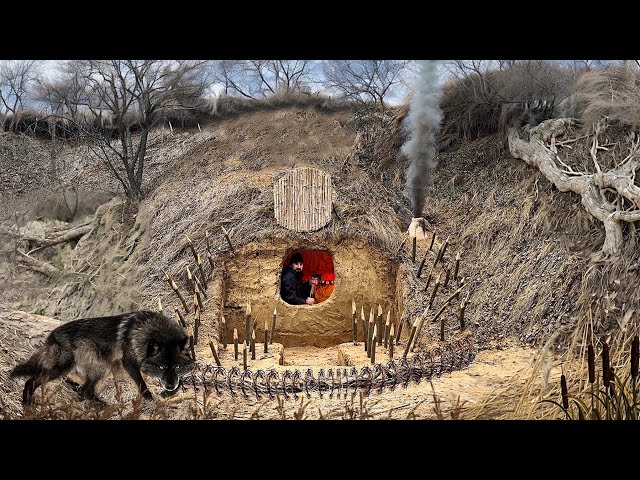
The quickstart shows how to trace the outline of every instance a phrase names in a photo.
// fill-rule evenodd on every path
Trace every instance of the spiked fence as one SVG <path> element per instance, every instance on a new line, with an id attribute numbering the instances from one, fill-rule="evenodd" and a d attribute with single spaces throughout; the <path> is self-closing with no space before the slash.
<path id="1" fill-rule="evenodd" d="M 430 351 L 413 355 L 409 360 L 403 358 L 360 368 L 354 367 L 338 367 L 318 370 L 316 375 L 311 368 L 304 371 L 287 369 L 283 371 L 258 369 L 255 373 L 248 368 L 240 369 L 237 365 L 228 370 L 219 366 L 198 363 L 191 372 L 182 377 L 182 392 L 193 390 L 194 395 L 199 395 L 203 391 L 221 396 L 227 393 L 234 398 L 241 394 L 248 399 L 251 393 L 259 400 L 264 394 L 273 400 L 277 394 L 287 399 L 293 398 L 298 399 L 300 393 L 310 398 L 313 392 L 321 398 L 327 392 L 330 398 L 351 392 L 361 391 L 367 396 L 373 392 L 381 394 L 385 388 L 392 392 L 398 385 L 406 388 L 413 382 L 417 385 L 423 380 L 427 381 L 437 376 L 467 367 L 475 358 L 476 348 L 469 335 L 463 339 Z"/>

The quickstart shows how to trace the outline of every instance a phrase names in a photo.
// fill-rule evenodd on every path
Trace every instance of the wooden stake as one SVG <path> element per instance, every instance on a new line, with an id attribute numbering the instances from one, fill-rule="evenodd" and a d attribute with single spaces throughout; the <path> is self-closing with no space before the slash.
<path id="1" fill-rule="evenodd" d="M 432 278 L 432 271 L 431 271 L 428 276 L 426 280 L 424 291 L 425 293 L 428 289 Z"/>
<path id="2" fill-rule="evenodd" d="M 202 311 L 204 308 L 203 302 L 200 295 L 197 281 L 194 280 L 195 277 L 191 274 L 189 267 L 187 265 L 187 277 L 191 284 L 194 294 L 194 309 L 197 304 Z"/>
<path id="3" fill-rule="evenodd" d="M 429 302 L 429 307 L 431 307 L 432 306 L 436 295 L 440 285 L 440 276 L 439 274 L 434 285 L 434 287 L 431 294 Z"/>
<path id="4" fill-rule="evenodd" d="M 185 300 L 179 290 L 177 286 L 171 276 L 167 273 L 163 271 L 165 277 L 169 283 L 171 288 L 176 294 L 181 302 L 186 313 L 189 313 L 189 309 Z"/>
<path id="5" fill-rule="evenodd" d="M 251 354 L 251 359 L 254 360 L 256 359 L 256 346 L 255 348 L 256 338 L 255 329 L 252 329 L 251 342 L 250 346 Z"/>
<path id="6" fill-rule="evenodd" d="M 394 326 L 392 323 L 390 327 L 390 332 L 389 336 L 390 340 L 388 344 L 388 348 L 389 358 L 391 360 L 393 360 L 394 346 Z"/>
<path id="7" fill-rule="evenodd" d="M 375 364 L 375 362 L 376 340 L 375 342 L 376 334 L 380 333 L 378 332 L 377 331 L 377 325 L 374 325 L 373 328 L 372 338 L 375 340 L 372 343 L 371 350 L 371 364 Z"/>
<path id="8" fill-rule="evenodd" d="M 280 349 L 279 364 L 279 365 L 283 366 L 285 365 L 284 350 L 283 348 L 281 351 Z"/>
<path id="9" fill-rule="evenodd" d="M 265 319 L 264 338 L 264 352 L 265 354 L 268 353 L 269 337 L 268 323 Z"/>
<path id="10" fill-rule="evenodd" d="M 364 343 L 364 349 L 366 353 L 368 350 L 368 324 L 365 319 L 364 308 L 365 307 L 361 306 L 361 313 L 362 327 L 364 338 L 363 337 Z"/>
<path id="11" fill-rule="evenodd" d="M 423 325 L 426 319 L 427 315 L 430 310 L 430 306 L 427 306 L 423 313 L 418 317 L 417 317 L 414 325 L 415 329 L 412 328 L 412 333 L 413 337 L 409 343 L 409 350 L 413 350 L 414 345 L 418 338 L 420 334 Z"/>
<path id="12" fill-rule="evenodd" d="M 442 316 L 440 322 L 440 340 L 444 342 L 445 328 L 445 318 L 446 317 Z"/>
<path id="13" fill-rule="evenodd" d="M 459 286 L 458 290 L 457 290 L 454 298 L 457 299 L 462 288 L 463 287 L 465 286 L 465 278 L 463 277 L 462 276 L 458 284 Z"/>
<path id="14" fill-rule="evenodd" d="M 353 335 L 352 333 L 353 341 L 353 345 L 357 345 L 357 311 L 356 307 L 355 300 L 352 299 L 352 309 Z"/>
<path id="15" fill-rule="evenodd" d="M 368 338 L 368 348 L 369 348 L 367 357 L 368 356 L 370 358 L 372 352 L 374 347 L 372 344 L 375 343 L 376 340 L 373 334 L 374 334 L 374 328 L 375 324 L 374 319 L 373 306 L 370 311 L 368 330 L 369 335 Z"/>
<path id="16" fill-rule="evenodd" d="M 199 329 L 201 318 L 201 313 L 200 309 L 196 306 L 195 312 L 194 327 L 194 344 L 197 345 L 198 341 L 198 337 Z"/>
<path id="17" fill-rule="evenodd" d="M 418 322 L 418 318 L 417 317 L 413 324 L 409 338 L 407 342 L 403 356 L 405 358 L 406 358 L 413 343 L 415 334 L 417 329 Z"/>
<path id="18" fill-rule="evenodd" d="M 417 274 L 416 273 L 417 278 L 420 278 L 428 253 L 428 251 L 426 251 L 422 259 L 418 269 Z"/>
<path id="19" fill-rule="evenodd" d="M 238 358 L 238 348 L 239 350 L 238 341 L 238 333 L 237 328 L 234 328 L 233 334 L 234 348 L 234 358 L 237 362 Z"/>
<path id="20" fill-rule="evenodd" d="M 174 309 L 178 317 L 180 325 L 184 328 L 186 329 L 187 325 L 185 320 L 184 318 L 177 307 L 174 308 Z"/>
<path id="21" fill-rule="evenodd" d="M 247 370 L 247 345 L 245 344 L 243 344 L 243 366 L 244 370 Z"/>
<path id="22" fill-rule="evenodd" d="M 460 263 L 461 259 L 461 254 L 459 251 L 456 255 L 455 261 L 454 272 L 453 277 L 456 282 L 458 280 L 459 268 Z"/>
<path id="23" fill-rule="evenodd" d="M 186 267 L 187 271 L 187 278 L 190 282 L 192 286 L 192 290 L 195 294 L 196 291 L 202 292 L 205 297 L 208 298 L 208 296 L 204 290 L 202 285 L 201 283 L 196 276 L 191 273 L 191 271 L 188 266 Z"/>
<path id="24" fill-rule="evenodd" d="M 227 347 L 227 338 L 226 321 L 225 317 L 221 314 L 221 334 L 220 336 L 222 340 L 223 347 L 226 351 Z"/>
<path id="25" fill-rule="evenodd" d="M 462 302 L 460 306 L 459 314 L 459 318 L 460 330 L 464 330 L 465 326 L 464 316 L 467 303 L 468 303 L 470 292 L 469 292 L 466 297 Z"/>
<path id="26" fill-rule="evenodd" d="M 213 355 L 217 366 L 221 366 L 221 363 L 217 352 L 214 344 L 211 338 L 209 336 L 208 338 L 208 342 Z"/>
<path id="27" fill-rule="evenodd" d="M 245 344 L 249 346 L 251 334 L 251 313 L 252 315 L 250 300 L 247 304 L 245 316 Z"/>
<path id="28" fill-rule="evenodd" d="M 390 335 L 392 335 L 390 331 L 391 326 L 390 317 L 390 311 L 389 309 L 387 316 L 385 326 L 384 343 L 384 347 L 386 348 L 388 347 Z"/>
<path id="29" fill-rule="evenodd" d="M 193 331 L 192 327 L 189 325 L 187 329 L 187 333 L 189 337 L 189 344 L 193 360 L 196 361 L 195 346 Z"/>
<path id="30" fill-rule="evenodd" d="M 269 343 L 272 343 L 275 332 L 276 324 L 277 311 L 275 307 L 273 312 L 272 319 L 272 325 L 271 332 L 270 336 Z"/>
<path id="31" fill-rule="evenodd" d="M 439 261 L 444 262 L 444 257 L 449 240 L 449 237 L 447 237 L 444 242 L 440 250 L 439 251 Z"/>
<path id="32" fill-rule="evenodd" d="M 376 318 L 377 332 L 377 337 L 376 337 L 378 345 L 382 345 L 382 309 L 381 305 L 379 304 L 378 306 L 378 310 Z"/>
<path id="33" fill-rule="evenodd" d="M 198 254 L 196 258 L 197 265 L 202 279 L 202 285 L 200 285 L 201 289 L 202 289 L 206 297 L 206 291 L 208 287 L 207 279 L 205 275 L 200 255 Z"/>
<path id="34" fill-rule="evenodd" d="M 229 235 L 227 231 L 224 227 L 225 226 L 221 225 L 221 228 L 228 244 L 231 251 L 234 252 L 234 249 L 229 237 Z"/>
<path id="35" fill-rule="evenodd" d="M 415 234 L 412 240 L 412 262 L 415 263 L 416 251 L 417 236 L 416 238 Z"/>
<path id="36" fill-rule="evenodd" d="M 200 258 L 196 251 L 193 243 L 189 236 L 185 234 L 188 244 L 194 258 L 199 269 L 202 281 L 202 284 L 199 286 L 202 291 L 206 290 L 206 286 L 207 282 L 202 267 L 202 263 Z"/>
<path id="37" fill-rule="evenodd" d="M 447 268 L 446 271 L 445 280 L 443 286 L 445 289 L 447 286 L 449 281 L 450 275 L 450 268 Z"/>
<path id="38" fill-rule="evenodd" d="M 435 228 L 433 232 L 432 231 L 432 236 L 429 248 L 430 251 L 432 251 L 432 250 L 436 236 Z"/>
<path id="39" fill-rule="evenodd" d="M 163 308 L 162 303 L 160 298 L 158 298 L 157 303 L 158 301 L 157 311 L 161 313 L 163 312 Z"/>

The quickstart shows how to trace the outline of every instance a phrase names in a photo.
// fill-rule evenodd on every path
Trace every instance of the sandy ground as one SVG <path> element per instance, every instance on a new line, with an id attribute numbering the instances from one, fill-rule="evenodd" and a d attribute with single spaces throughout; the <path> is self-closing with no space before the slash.
<path id="1" fill-rule="evenodd" d="M 92 406 L 79 401 L 71 389 L 61 380 L 52 381 L 38 397 L 37 403 L 46 398 L 67 411 L 55 418 L 164 418 L 181 419 L 204 418 L 233 419 L 382 419 L 386 418 L 405 419 L 470 418 L 464 413 L 498 393 L 503 394 L 508 389 L 522 386 L 531 376 L 536 349 L 512 347 L 479 351 L 474 361 L 468 368 L 450 373 L 419 384 L 412 383 L 406 388 L 400 385 L 393 391 L 386 389 L 381 393 L 374 389 L 367 398 L 362 392 L 341 392 L 330 397 L 326 392 L 321 399 L 317 393 L 312 393 L 310 398 L 300 395 L 269 399 L 266 395 L 258 399 L 251 393 L 247 399 L 238 391 L 236 398 L 223 388 L 219 397 L 213 391 L 206 396 L 201 388 L 196 394 L 190 386 L 171 398 L 162 398 L 152 378 L 148 383 L 157 397 L 152 402 L 136 406 L 136 392 L 132 381 L 124 373 L 107 377 L 98 388 L 98 394 L 110 407 L 91 411 Z M 42 342 L 45 333 L 58 324 L 58 321 L 42 322 L 48 318 L 5 310 L 0 337 L 4 356 L 2 374 L 16 362 L 11 346 L 21 344 L 19 357 L 25 357 Z M 268 354 L 263 354 L 263 344 L 257 343 L 256 348 L 256 360 L 248 362 L 251 370 L 272 368 L 304 371 L 311 367 L 316 375 L 319 369 L 335 368 L 338 364 L 338 346 L 328 348 L 304 347 L 290 347 L 285 349 L 285 366 L 279 366 L 282 345 L 275 343 L 271 345 Z M 14 405 L 17 413 L 23 382 L 3 377 L 2 405 Z M 241 354 L 237 362 L 233 360 L 233 344 L 219 351 L 224 368 L 242 364 Z M 214 364 L 213 358 L 201 347 L 199 362 Z M 46 407 L 38 407 L 36 418 L 52 418 Z M 129 410 L 138 408 L 139 416 L 128 417 Z M 555 381 L 560 372 L 551 371 L 550 381 Z M 124 401 L 125 408 L 118 408 L 118 397 Z M 514 399 L 509 408 L 514 408 L 519 399 Z M 388 356 L 382 354 L 379 360 L 386 361 Z M 496 417 L 509 412 L 495 412 Z M 23 325 L 16 330 L 16 322 Z M 38 328 L 24 328 L 32 324 Z M 31 338 L 27 345 L 25 337 Z"/>

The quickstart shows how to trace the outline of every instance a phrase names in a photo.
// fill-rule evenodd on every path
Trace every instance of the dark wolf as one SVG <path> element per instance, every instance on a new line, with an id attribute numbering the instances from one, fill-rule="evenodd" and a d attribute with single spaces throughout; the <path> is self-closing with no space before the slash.
<path id="1" fill-rule="evenodd" d="M 152 399 L 152 395 L 143 379 L 141 372 L 158 379 L 166 392 L 173 392 L 178 388 L 181 376 L 189 372 L 194 366 L 194 360 L 188 355 L 189 339 L 184 328 L 161 313 L 149 311 L 138 311 L 112 316 L 76 319 L 52 330 L 41 347 L 24 363 L 17 365 L 11 372 L 12 376 L 29 376 L 23 391 L 23 404 L 30 404 L 35 390 L 42 384 L 65 375 L 73 370 L 85 381 L 78 391 L 83 398 L 100 401 L 95 394 L 96 385 L 111 369 L 122 367 L 134 381 L 145 399 Z"/>

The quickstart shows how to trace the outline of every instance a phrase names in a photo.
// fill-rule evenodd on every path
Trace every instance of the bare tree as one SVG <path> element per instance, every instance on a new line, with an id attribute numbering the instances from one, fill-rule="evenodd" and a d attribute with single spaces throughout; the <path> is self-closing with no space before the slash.
<path id="1" fill-rule="evenodd" d="M 87 86 L 81 70 L 82 64 L 78 62 L 70 61 L 58 65 L 58 74 L 50 79 L 42 79 L 35 88 L 34 97 L 46 106 L 51 115 L 70 119 L 75 122 L 80 121 L 80 107 L 84 103 L 85 91 Z"/>
<path id="2" fill-rule="evenodd" d="M 202 61 L 136 60 L 77 60 L 66 69 L 67 75 L 61 79 L 77 79 L 82 89 L 61 92 L 63 96 L 62 103 L 78 107 L 75 111 L 83 116 L 103 120 L 99 122 L 75 121 L 83 139 L 122 185 L 127 196 L 132 201 L 137 202 L 142 196 L 142 184 L 147 141 L 150 130 L 168 111 L 179 109 L 192 109 L 197 107 L 208 84 L 204 75 L 206 62 Z M 102 126 L 103 121 L 108 124 L 109 128 Z"/>
<path id="3" fill-rule="evenodd" d="M 332 60 L 323 62 L 322 67 L 325 87 L 337 92 L 346 98 L 361 102 L 369 101 L 378 104 L 384 109 L 384 101 L 393 86 L 400 83 L 404 72 L 410 62 L 406 60 Z"/>
<path id="4" fill-rule="evenodd" d="M 262 88 L 262 83 L 256 74 L 249 62 L 245 60 L 219 60 L 214 62 L 213 72 L 215 81 L 223 86 L 224 92 L 227 96 L 235 93 L 246 98 L 254 98 L 261 96 Z"/>
<path id="5" fill-rule="evenodd" d="M 9 114 L 16 115 L 20 110 L 24 109 L 31 90 L 35 84 L 40 73 L 39 68 L 41 62 L 34 60 L 7 60 L 0 63 L 0 107 L 5 115 Z M 18 123 L 14 120 L 14 127 Z"/>
<path id="6" fill-rule="evenodd" d="M 311 81 L 314 68 L 316 62 L 309 60 L 220 60 L 215 62 L 215 80 L 223 86 L 225 94 L 236 93 L 247 98 L 257 98 L 280 92 L 286 92 L 299 91 L 304 84 Z"/>

